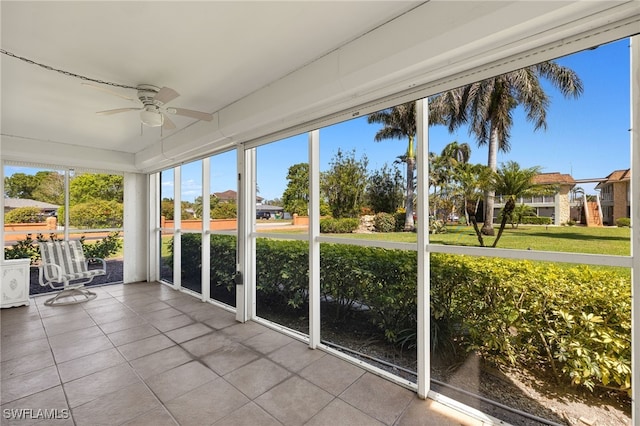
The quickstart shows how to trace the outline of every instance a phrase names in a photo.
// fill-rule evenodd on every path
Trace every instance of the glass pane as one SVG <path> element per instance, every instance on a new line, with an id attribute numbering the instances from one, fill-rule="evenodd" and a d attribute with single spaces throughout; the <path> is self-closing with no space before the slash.
<path id="1" fill-rule="evenodd" d="M 174 213 L 175 209 L 174 204 L 174 179 L 175 175 L 173 169 L 160 172 L 160 197 L 161 201 L 160 210 L 160 223 L 161 229 L 160 234 L 161 242 L 160 253 L 157 254 L 160 256 L 160 279 L 165 282 L 174 283 L 173 272 L 173 242 L 174 238 L 173 229 L 175 229 L 174 220 Z"/>
<path id="2" fill-rule="evenodd" d="M 631 423 L 629 395 L 631 351 L 630 271 L 625 268 L 615 268 L 441 254 L 431 254 L 431 332 L 433 389 L 473 406 L 510 424 L 537 424 L 528 413 L 562 425 L 569 419 L 584 418 L 598 424 L 607 424 L 612 418 L 621 424 Z M 459 389 L 516 409 L 522 413 L 506 410 L 464 394 Z"/>
<path id="3" fill-rule="evenodd" d="M 234 307 L 236 306 L 236 289 L 233 279 L 236 268 L 237 224 L 237 152 L 233 150 L 210 157 L 210 183 L 211 193 L 209 197 L 210 211 L 210 228 L 213 234 L 222 233 L 226 235 L 210 235 L 210 298 Z"/>
<path id="4" fill-rule="evenodd" d="M 411 381 L 416 381 L 417 357 L 416 343 L 417 329 L 416 315 L 417 279 L 417 256 L 415 251 L 386 249 L 342 244 L 332 244 L 322 243 L 321 248 L 321 334 L 323 342 L 363 361 Z"/>
<path id="5" fill-rule="evenodd" d="M 69 219 L 71 229 L 121 228 L 123 224 L 123 215 L 124 179 L 122 175 L 87 173 L 71 173 L 69 187 Z M 56 179 L 56 185 L 59 185 L 60 179 Z"/>
<path id="6" fill-rule="evenodd" d="M 396 237 L 392 234 L 414 229 L 416 163 L 415 128 L 415 102 L 410 102 L 402 105 L 320 129 L 321 205 L 321 215 L 320 232 L 328 234 L 338 234 L 349 238 L 383 240 Z M 398 116 L 406 124 L 397 128 L 398 133 L 389 138 L 388 126 L 384 124 L 390 116 Z"/>
<path id="7" fill-rule="evenodd" d="M 172 283 L 174 282 L 173 275 L 173 234 L 165 231 L 160 231 L 159 236 L 161 241 L 160 252 L 159 254 L 160 258 L 160 279 L 165 282 Z"/>
<path id="8" fill-rule="evenodd" d="M 492 78 L 450 91 L 450 96 L 436 95 L 429 100 L 430 116 L 429 141 L 431 221 L 436 234 L 430 239 L 434 244 L 479 245 L 507 248 L 552 251 L 588 251 L 581 246 L 583 242 L 593 246 L 602 245 L 601 254 L 629 254 L 629 232 L 618 233 L 614 226 L 629 226 L 630 152 L 628 126 L 630 121 L 629 58 L 629 39 L 624 39 L 528 68 Z M 482 109 L 483 102 L 456 103 L 456 99 L 480 100 L 480 94 L 491 94 L 497 85 L 508 88 L 514 96 L 504 98 L 505 120 L 498 120 L 497 109 Z M 488 158 L 494 159 L 495 179 L 488 179 L 482 168 L 489 165 Z M 519 96 L 532 86 L 541 89 L 529 97 Z M 495 191 L 495 198 L 488 197 L 484 190 Z M 530 84 L 523 86 L 519 85 L 525 75 Z M 454 110 L 466 111 L 464 115 L 450 114 Z M 478 223 L 478 232 L 470 224 L 473 219 Z M 493 218 L 485 217 L 485 209 Z"/>
<path id="9" fill-rule="evenodd" d="M 308 266 L 309 262 L 308 243 L 304 241 L 281 240 L 262 238 L 256 238 L 256 270 L 257 304 L 256 311 L 258 316 L 308 335 Z"/>
<path id="10" fill-rule="evenodd" d="M 308 226 L 309 176 L 308 159 L 308 134 L 302 134 L 255 148 L 257 152 L 256 225 L 257 231 L 274 232 L 299 233 L 307 232 Z"/>
<path id="11" fill-rule="evenodd" d="M 201 234 L 191 233 L 185 233 L 180 235 L 181 241 L 181 272 L 182 276 L 181 283 L 182 287 L 201 294 L 202 282 L 202 238 Z"/>

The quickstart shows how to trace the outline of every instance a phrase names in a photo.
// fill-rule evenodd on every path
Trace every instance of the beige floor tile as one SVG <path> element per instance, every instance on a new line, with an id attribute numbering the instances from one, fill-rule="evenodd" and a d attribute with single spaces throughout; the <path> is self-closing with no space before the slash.
<path id="1" fill-rule="evenodd" d="M 313 417 L 331 401 L 334 397 L 330 394 L 309 382 L 297 376 L 293 376 L 284 382 L 254 400 L 254 401 L 281 422 L 287 425 L 299 425 L 303 424 Z"/>
<path id="2" fill-rule="evenodd" d="M 127 317 L 110 322 L 104 323 L 99 324 L 99 326 L 104 333 L 107 334 L 116 332 L 139 326 L 147 322 L 145 319 L 139 316 L 130 316 L 132 317 Z"/>
<path id="3" fill-rule="evenodd" d="M 147 313 L 142 314 L 140 315 L 148 321 L 152 322 L 156 320 L 168 318 L 184 314 L 182 312 L 176 309 L 172 308 L 164 309 Z"/>
<path id="4" fill-rule="evenodd" d="M 172 415 L 163 407 L 159 407 L 153 409 L 148 412 L 144 413 L 132 420 L 123 424 L 122 426 L 178 426 L 178 423 L 174 419 Z"/>
<path id="5" fill-rule="evenodd" d="M 70 407 L 74 408 L 81 405 L 99 398 L 106 394 L 113 392 L 135 383 L 142 383 L 131 367 L 127 363 L 123 363 L 80 378 L 64 384 L 63 386 L 69 402 Z"/>
<path id="6" fill-rule="evenodd" d="M 214 316 L 204 321 L 204 323 L 213 328 L 218 330 L 234 325 L 239 324 L 235 317 L 233 313 L 229 312 L 219 309 Z"/>
<path id="7" fill-rule="evenodd" d="M 250 347 L 260 353 L 267 354 L 272 352 L 286 345 L 295 341 L 294 339 L 281 333 L 279 333 L 273 330 L 268 330 L 244 341 L 243 344 Z"/>
<path id="8" fill-rule="evenodd" d="M 212 332 L 213 330 L 205 325 L 201 323 L 195 323 L 190 325 L 166 332 L 166 336 L 170 338 L 177 343 L 182 343 L 204 335 Z"/>
<path id="9" fill-rule="evenodd" d="M 24 323 L 32 325 L 30 327 L 20 324 L 14 324 L 6 326 L 2 323 L 2 343 L 5 345 L 14 345 L 29 341 L 41 339 L 47 337 L 45 330 L 38 318 L 29 323 Z"/>
<path id="10" fill-rule="evenodd" d="M 0 377 L 3 381 L 17 376 L 38 370 L 55 365 L 55 363 L 50 349 L 46 349 L 39 352 L 35 352 L 24 356 L 5 361 L 0 362 Z"/>
<path id="11" fill-rule="evenodd" d="M 203 426 L 212 424 L 248 403 L 249 399 L 222 378 L 218 378 L 171 401 L 166 404 L 167 409 L 171 412 L 181 426 Z"/>
<path id="12" fill-rule="evenodd" d="M 98 313 L 99 314 L 92 314 L 91 316 L 95 322 L 95 323 L 99 325 L 111 322 L 120 320 L 124 318 L 137 318 L 138 316 L 135 312 L 125 307 L 120 307 L 111 311 Z"/>
<path id="13" fill-rule="evenodd" d="M 113 345 L 105 335 L 98 336 L 89 338 L 85 338 L 66 345 L 56 346 L 57 347 L 52 346 L 54 356 L 57 363 L 62 363 L 74 359 L 105 350 L 113 348 Z"/>
<path id="14" fill-rule="evenodd" d="M 289 370 L 295 372 L 299 371 L 308 365 L 327 355 L 325 353 L 319 350 L 313 350 L 309 348 L 308 344 L 298 341 L 294 341 L 271 353 L 267 356 L 273 361 L 283 366 Z"/>
<path id="15" fill-rule="evenodd" d="M 337 398 L 332 401 L 306 423 L 305 426 L 324 426 L 329 425 L 352 426 L 359 426 L 363 425 L 372 426 L 385 426 L 385 424 L 367 415 L 361 411 L 341 400 Z"/>
<path id="16" fill-rule="evenodd" d="M 217 379 L 218 375 L 197 361 L 193 361 L 149 378 L 146 382 L 159 399 L 163 402 L 167 402 L 184 394 L 208 382 Z"/>
<path id="17" fill-rule="evenodd" d="M 3 379 L 0 385 L 0 401 L 6 403 L 35 394 L 54 387 L 60 385 L 60 380 L 55 366 L 52 366 L 25 374 L 9 379 Z"/>
<path id="18" fill-rule="evenodd" d="M 40 339 L 24 342 L 18 345 L 4 345 L 0 346 L 0 359 L 3 361 L 7 361 L 15 358 L 19 358 L 36 352 L 40 352 L 45 350 L 49 350 L 49 343 L 47 338 Z"/>
<path id="19" fill-rule="evenodd" d="M 380 377 L 374 375 L 370 373 L 366 373 L 361 377 L 344 392 L 340 396 L 341 399 L 352 405 L 367 414 L 387 424 L 393 424 L 399 417 L 415 396 L 414 393 Z"/>
<path id="20" fill-rule="evenodd" d="M 77 426 L 107 426 L 118 425 L 134 419 L 141 415 L 161 406 L 158 400 L 146 386 L 140 381 L 131 385 L 106 395 L 102 397 L 72 409 L 72 414 Z"/>
<path id="21" fill-rule="evenodd" d="M 192 357 L 183 349 L 179 345 L 175 345 L 168 348 L 136 359 L 131 361 L 131 365 L 142 378 L 145 379 L 191 361 Z"/>
<path id="22" fill-rule="evenodd" d="M 283 381 L 291 375 L 290 372 L 265 358 L 261 358 L 244 366 L 239 368 L 224 376 L 225 379 L 250 398 L 254 399 Z"/>
<path id="23" fill-rule="evenodd" d="M 25 426 L 38 423 L 43 424 L 42 419 L 37 417 L 37 411 L 43 409 L 56 410 L 57 419 L 46 420 L 46 424 L 58 426 L 68 422 L 64 417 L 70 417 L 70 411 L 63 390 L 61 386 L 56 386 L 51 388 L 23 398 L 4 404 L 0 408 L 2 412 L 2 425 L 11 426 Z M 30 413 L 22 412 L 22 418 L 17 417 L 21 415 L 14 411 L 15 415 L 11 416 L 12 411 L 9 411 L 9 416 L 5 416 L 6 410 L 33 410 L 35 416 Z M 25 416 L 32 417 L 27 419 Z"/>
<path id="24" fill-rule="evenodd" d="M 223 375 L 235 370 L 240 367 L 249 363 L 260 357 L 261 356 L 251 349 L 239 343 L 233 342 L 208 355 L 202 357 L 202 361 L 218 374 Z"/>
<path id="25" fill-rule="evenodd" d="M 250 402 L 215 423 L 215 425 L 226 426 L 281 426 L 282 424 L 272 416 L 256 404 L 252 402 Z M 335 424 L 335 420 L 334 422 L 329 424 Z"/>
<path id="26" fill-rule="evenodd" d="M 65 383 L 94 373 L 126 362 L 126 361 L 115 347 L 94 353 L 62 363 L 58 363 L 58 369 L 62 382 Z"/>
<path id="27" fill-rule="evenodd" d="M 55 335 L 49 337 L 49 341 L 52 347 L 52 348 L 56 349 L 76 343 L 81 340 L 84 339 L 97 337 L 104 336 L 104 334 L 98 326 L 95 325 L 90 327 L 85 328 L 71 331 L 64 333 Z"/>
<path id="28" fill-rule="evenodd" d="M 239 323 L 225 328 L 221 330 L 224 334 L 230 336 L 234 341 L 242 342 L 266 331 L 270 329 L 262 325 L 252 321 L 250 321 L 243 323 Z"/>
<path id="29" fill-rule="evenodd" d="M 180 314 L 180 315 L 163 318 L 158 319 L 150 320 L 150 323 L 159 330 L 165 332 L 179 328 L 194 323 L 194 321 L 188 316 L 184 314 Z"/>
<path id="30" fill-rule="evenodd" d="M 156 352 L 174 345 L 175 343 L 165 336 L 160 334 L 134 342 L 123 345 L 118 348 L 125 358 L 130 361 L 143 356 Z"/>
<path id="31" fill-rule="evenodd" d="M 328 355 L 314 362 L 302 370 L 299 374 L 306 379 L 332 394 L 336 396 L 340 394 L 362 376 L 366 371 L 348 362 L 333 356 Z"/>
<path id="32" fill-rule="evenodd" d="M 196 357 L 201 357 L 217 350 L 234 342 L 226 336 L 219 333 L 211 333 L 182 343 L 181 346 Z"/>
<path id="33" fill-rule="evenodd" d="M 47 335 L 51 337 L 51 336 L 81 329 L 91 327 L 96 325 L 93 319 L 84 311 L 77 311 L 72 313 L 43 318 L 43 322 Z"/>
<path id="34" fill-rule="evenodd" d="M 156 335 L 160 333 L 157 329 L 149 324 L 144 324 L 137 327 L 130 328 L 112 333 L 108 334 L 107 336 L 112 342 L 116 346 L 120 346 L 132 342 Z"/>

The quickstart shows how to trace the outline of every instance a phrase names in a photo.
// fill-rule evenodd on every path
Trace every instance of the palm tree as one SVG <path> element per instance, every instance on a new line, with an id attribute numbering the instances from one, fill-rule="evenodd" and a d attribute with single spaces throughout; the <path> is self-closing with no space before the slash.
<path id="1" fill-rule="evenodd" d="M 496 247 L 505 227 L 515 208 L 517 198 L 539 192 L 543 189 L 543 186 L 533 183 L 533 178 L 540 172 L 540 167 L 534 167 L 523 169 L 520 168 L 519 164 L 513 161 L 509 161 L 501 166 L 493 176 L 491 183 L 491 188 L 497 193 L 501 195 L 505 198 L 505 204 L 502 211 L 502 217 L 500 227 L 497 235 L 492 247 Z"/>
<path id="2" fill-rule="evenodd" d="M 434 186 L 434 196 L 441 202 L 442 206 L 446 206 L 443 220 L 446 220 L 448 216 L 453 211 L 453 198 L 456 192 L 452 184 L 455 179 L 456 168 L 464 164 L 468 163 L 471 152 L 470 146 L 466 143 L 460 143 L 453 141 L 446 145 L 439 156 L 433 153 L 429 152 L 429 168 L 430 186 Z"/>
<path id="3" fill-rule="evenodd" d="M 480 246 L 484 247 L 484 241 L 481 231 L 478 226 L 476 218 L 476 214 L 479 202 L 482 199 L 484 192 L 490 185 L 493 172 L 486 166 L 479 164 L 462 163 L 457 166 L 454 172 L 454 179 L 457 183 L 456 187 L 459 195 L 463 200 L 466 218 L 469 223 L 471 223 L 477 236 Z"/>
<path id="4" fill-rule="evenodd" d="M 430 122 L 447 124 L 451 132 L 462 125 L 468 124 L 470 133 L 475 135 L 479 146 L 488 145 L 488 165 L 493 171 L 497 170 L 497 150 L 510 151 L 510 131 L 513 124 L 513 112 L 518 105 L 522 106 L 526 113 L 527 120 L 533 123 L 535 130 L 546 128 L 546 114 L 550 101 L 539 81 L 544 77 L 566 97 L 578 97 L 583 91 L 582 82 L 575 72 L 552 61 L 547 61 L 442 93 L 430 100 Z M 485 193 L 483 234 L 493 235 L 493 209 L 495 193 L 490 190 Z"/>
<path id="5" fill-rule="evenodd" d="M 414 187 L 415 153 L 414 143 L 416 132 L 416 111 L 414 102 L 410 102 L 405 104 L 400 105 L 384 110 L 373 113 L 368 116 L 368 123 L 382 123 L 384 127 L 377 132 L 374 139 L 377 142 L 387 139 L 408 139 L 408 143 L 406 152 L 402 157 L 407 166 L 406 181 L 405 208 L 405 231 L 412 231 L 414 228 L 413 209 Z"/>

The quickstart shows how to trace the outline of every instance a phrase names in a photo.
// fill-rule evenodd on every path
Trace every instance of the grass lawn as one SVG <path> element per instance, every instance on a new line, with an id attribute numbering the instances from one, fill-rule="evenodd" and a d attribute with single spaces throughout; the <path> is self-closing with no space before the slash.
<path id="1" fill-rule="evenodd" d="M 497 247 L 515 249 L 585 253 L 591 254 L 630 255 L 630 228 L 603 227 L 599 228 L 590 228 L 578 226 L 568 227 L 520 225 L 518 229 L 513 229 L 509 226 L 505 229 Z M 436 244 L 470 246 L 480 246 L 472 227 L 468 226 L 452 225 L 447 227 L 447 234 L 433 234 L 429 236 L 431 244 Z M 399 242 L 415 242 L 418 234 L 412 233 L 399 232 L 397 233 L 348 234 L 340 234 L 341 237 L 360 239 L 394 241 Z M 484 236 L 485 245 L 490 246 L 495 238 Z"/>

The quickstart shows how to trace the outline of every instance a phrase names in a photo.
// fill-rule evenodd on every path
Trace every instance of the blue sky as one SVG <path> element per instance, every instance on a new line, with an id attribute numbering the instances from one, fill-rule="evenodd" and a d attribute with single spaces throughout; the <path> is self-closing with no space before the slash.
<path id="1" fill-rule="evenodd" d="M 630 125 L 629 54 L 629 39 L 625 39 L 558 59 L 559 63 L 574 69 L 583 81 L 584 93 L 579 99 L 564 99 L 560 93 L 546 84 L 545 88 L 552 99 L 547 116 L 547 130 L 534 131 L 532 125 L 527 122 L 521 110 L 517 110 L 511 134 L 511 150 L 507 153 L 499 153 L 497 162 L 516 161 L 523 167 L 540 166 L 543 172 L 570 173 L 576 179 L 604 177 L 613 171 L 630 167 L 629 129 Z M 348 152 L 355 149 L 356 158 L 367 155 L 370 171 L 391 163 L 406 150 L 407 141 L 391 140 L 374 143 L 374 136 L 381 126 L 376 124 L 367 124 L 366 116 L 320 129 L 321 170 L 325 170 L 339 149 Z M 281 198 L 286 185 L 287 170 L 291 165 L 308 161 L 307 135 L 303 134 L 257 148 L 258 169 L 257 174 L 259 195 L 267 200 Z M 487 146 L 479 147 L 465 127 L 451 135 L 444 126 L 432 126 L 429 130 L 430 151 L 439 153 L 446 144 L 453 141 L 465 142 L 472 146 L 471 162 L 486 164 Z M 234 151 L 211 157 L 211 192 L 219 192 L 236 188 L 236 161 Z M 201 193 L 202 181 L 199 163 L 182 165 L 182 200 L 191 201 Z M 163 177 L 163 196 L 172 196 L 172 174 L 168 173 Z M 16 171 L 29 172 L 24 169 L 9 167 L 4 172 L 9 175 Z M 595 193 L 593 184 L 580 184 L 589 193 Z"/>

